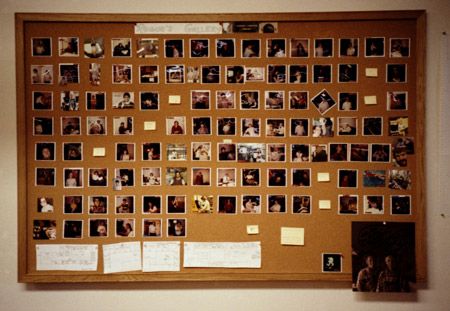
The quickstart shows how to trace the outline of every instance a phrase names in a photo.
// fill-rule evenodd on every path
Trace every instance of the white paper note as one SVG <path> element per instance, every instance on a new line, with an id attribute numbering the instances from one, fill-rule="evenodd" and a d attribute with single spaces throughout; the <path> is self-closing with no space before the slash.
<path id="1" fill-rule="evenodd" d="M 329 182 L 330 180 L 330 174 L 327 172 L 318 172 L 317 175 L 317 181 L 320 182 Z"/>
<path id="2" fill-rule="evenodd" d="M 80 271 L 96 271 L 98 263 L 98 245 L 86 244 L 59 244 L 57 245 L 41 244 L 36 246 L 36 270 L 57 270 Z"/>
<path id="3" fill-rule="evenodd" d="M 156 122 L 154 121 L 144 121 L 144 130 L 148 131 L 152 131 L 156 130 Z"/>
<path id="4" fill-rule="evenodd" d="M 257 225 L 247 225 L 247 234 L 252 235 L 260 234 L 259 233 L 259 226 Z"/>
<path id="5" fill-rule="evenodd" d="M 126 242 L 122 243 L 119 243 L 103 245 L 103 253 L 104 273 L 111 273 L 133 271 L 140 270 L 142 269 L 141 256 L 141 249 L 140 242 Z"/>
<path id="6" fill-rule="evenodd" d="M 366 67 L 365 72 L 366 77 L 378 77 L 378 68 L 367 68 Z"/>
<path id="7" fill-rule="evenodd" d="M 184 242 L 184 267 L 212 267 L 223 268 L 261 268 L 261 246 L 259 241 L 257 242 Z"/>
<path id="8" fill-rule="evenodd" d="M 364 101 L 365 105 L 376 105 L 377 103 L 377 97 L 373 95 L 369 96 L 364 96 Z"/>
<path id="9" fill-rule="evenodd" d="M 169 95 L 169 100 L 168 98 L 169 104 L 181 104 L 181 96 L 179 95 Z"/>
<path id="10" fill-rule="evenodd" d="M 282 227 L 281 230 L 281 244 L 284 245 L 298 245 L 296 246 L 304 245 L 304 228 L 288 227 Z"/>
<path id="11" fill-rule="evenodd" d="M 166 242 L 143 242 L 143 272 L 170 271 L 180 271 L 180 241 L 170 241 Z"/>
<path id="12" fill-rule="evenodd" d="M 331 209 L 331 201 L 329 200 L 319 200 L 319 209 Z"/>
<path id="13" fill-rule="evenodd" d="M 103 147 L 94 147 L 93 150 L 93 156 L 96 157 L 104 157 L 106 154 L 106 149 Z"/>

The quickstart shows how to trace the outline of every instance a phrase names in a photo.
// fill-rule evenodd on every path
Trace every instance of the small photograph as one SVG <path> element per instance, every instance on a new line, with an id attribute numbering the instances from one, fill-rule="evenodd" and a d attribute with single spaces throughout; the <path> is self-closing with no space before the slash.
<path id="1" fill-rule="evenodd" d="M 187 235 L 187 220 L 185 219 L 175 219 L 171 218 L 167 220 L 167 236 L 170 237 L 186 237 Z"/>
<path id="2" fill-rule="evenodd" d="M 65 63 L 63 64 L 59 64 L 59 78 L 58 80 L 60 85 L 75 84 L 79 83 L 80 79 L 79 78 L 79 64 L 69 63 Z"/>
<path id="3" fill-rule="evenodd" d="M 384 196 L 380 195 L 364 195 L 364 201 L 363 206 L 364 210 L 364 214 L 375 215 L 384 214 Z"/>
<path id="4" fill-rule="evenodd" d="M 167 213 L 170 214 L 185 214 L 186 212 L 186 196 L 167 195 Z"/>
<path id="5" fill-rule="evenodd" d="M 407 147 L 400 144 L 394 144 L 392 151 L 393 158 L 393 162 L 396 167 L 405 167 L 407 166 L 408 152 Z M 387 158 L 389 159 L 389 155 Z"/>
<path id="6" fill-rule="evenodd" d="M 241 213 L 246 214 L 260 214 L 261 212 L 261 196 L 259 195 L 242 195 L 241 198 Z"/>
<path id="7" fill-rule="evenodd" d="M 121 179 L 120 177 L 117 177 L 113 178 L 113 183 L 112 187 L 114 191 L 121 191 L 122 189 L 122 184 Z"/>
<path id="8" fill-rule="evenodd" d="M 264 82 L 265 80 L 265 72 L 264 74 L 265 68 L 263 67 L 250 67 L 246 66 L 245 69 L 245 81 L 248 82 Z"/>
<path id="9" fill-rule="evenodd" d="M 104 38 L 102 37 L 94 37 L 90 38 L 86 38 L 84 39 L 83 48 L 85 58 L 104 58 L 105 49 L 104 46 Z"/>
<path id="10" fill-rule="evenodd" d="M 90 63 L 89 66 L 89 80 L 91 85 L 96 86 L 100 85 L 101 71 L 101 64 L 97 63 Z"/>
<path id="11" fill-rule="evenodd" d="M 64 230 L 63 237 L 69 239 L 81 239 L 83 235 L 83 221 L 81 220 L 64 220 Z"/>
<path id="12" fill-rule="evenodd" d="M 369 144 L 350 144 L 350 161 L 353 162 L 368 162 L 369 160 Z"/>
<path id="13" fill-rule="evenodd" d="M 333 39 L 331 38 L 322 38 L 318 39 L 314 39 L 314 56 L 319 58 L 322 57 L 333 57 Z"/>
<path id="14" fill-rule="evenodd" d="M 302 214 L 311 214 L 311 204 L 312 200 L 311 196 L 307 195 L 295 195 L 293 196 L 292 197 L 292 213 L 297 214 L 295 213 Z"/>
<path id="15" fill-rule="evenodd" d="M 301 119 L 290 119 L 290 136 L 297 137 L 304 136 L 308 136 L 309 134 L 309 119 L 307 118 L 303 118 Z"/>
<path id="16" fill-rule="evenodd" d="M 331 83 L 332 81 L 332 65 L 331 65 L 325 64 L 327 65 L 313 65 L 313 82 L 316 83 Z"/>
<path id="17" fill-rule="evenodd" d="M 390 144 L 372 144 L 370 145 L 371 153 L 371 162 L 390 162 L 391 146 Z"/>
<path id="18" fill-rule="evenodd" d="M 220 187 L 236 187 L 236 180 L 237 182 L 236 175 L 236 169 L 234 168 L 217 168 L 217 186 Z"/>
<path id="19" fill-rule="evenodd" d="M 83 144 L 81 143 L 63 143 L 63 160 L 66 161 L 80 161 L 83 159 L 82 154 L 83 156 Z"/>
<path id="20" fill-rule="evenodd" d="M 143 237 L 161 237 L 162 235 L 163 228 L 162 221 L 161 219 L 143 219 Z"/>
<path id="21" fill-rule="evenodd" d="M 255 110 L 259 109 L 259 91 L 240 91 L 240 109 L 243 110 Z"/>
<path id="22" fill-rule="evenodd" d="M 342 258 L 343 258 L 342 254 L 336 253 L 323 253 L 322 256 L 322 272 L 327 273 L 337 273 L 342 272 Z"/>
<path id="23" fill-rule="evenodd" d="M 383 117 L 363 117 L 363 136 L 381 136 L 383 133 Z"/>
<path id="24" fill-rule="evenodd" d="M 289 83 L 307 83 L 308 79 L 307 75 L 308 73 L 308 66 L 306 65 L 289 65 Z"/>
<path id="25" fill-rule="evenodd" d="M 216 65 L 210 66 L 203 66 L 202 64 L 201 69 L 201 83 L 207 84 L 211 84 L 213 83 L 217 84 L 220 83 L 220 66 Z"/>
<path id="26" fill-rule="evenodd" d="M 87 131 L 88 135 L 106 135 L 106 117 L 104 116 L 88 116 L 87 119 Z"/>
<path id="27" fill-rule="evenodd" d="M 260 40 L 250 39 L 244 39 L 241 41 L 242 53 L 242 58 L 255 58 L 253 57 L 259 58 L 261 55 L 261 51 Z"/>
<path id="28" fill-rule="evenodd" d="M 33 100 L 32 105 L 33 103 L 33 110 L 52 110 L 53 108 L 53 92 L 41 91 L 33 91 L 32 94 Z"/>
<path id="29" fill-rule="evenodd" d="M 338 97 L 339 95 L 339 110 L 342 111 L 354 111 L 358 110 L 358 98 L 357 93 L 343 93 L 339 92 Z"/>
<path id="30" fill-rule="evenodd" d="M 186 76 L 186 82 L 189 83 L 200 83 L 200 70 L 199 66 L 189 66 L 187 67 Z"/>
<path id="31" fill-rule="evenodd" d="M 225 70 L 226 70 L 225 74 L 226 78 L 226 83 L 235 83 L 239 84 L 245 82 L 245 71 L 244 66 L 237 65 L 239 66 L 226 66 Z"/>
<path id="32" fill-rule="evenodd" d="M 116 219 L 116 237 L 135 237 L 135 219 Z"/>
<path id="33" fill-rule="evenodd" d="M 391 203 L 391 214 L 394 215 L 411 215 L 411 196 L 409 195 L 392 195 L 391 197 L 390 195 Z"/>
<path id="34" fill-rule="evenodd" d="M 339 56 L 342 57 L 357 57 L 359 54 L 359 48 L 358 50 L 359 44 L 359 39 L 357 38 L 342 38 L 340 39 L 339 40 Z"/>
<path id="35" fill-rule="evenodd" d="M 265 91 L 265 109 L 268 110 L 273 110 L 284 109 L 284 91 Z"/>
<path id="36" fill-rule="evenodd" d="M 211 169 L 209 168 L 198 168 L 194 167 L 196 168 L 192 168 L 192 185 L 197 186 L 210 186 L 211 184 Z"/>
<path id="37" fill-rule="evenodd" d="M 287 186 L 287 170 L 285 169 L 280 169 L 270 168 L 268 169 L 267 170 L 267 176 L 268 184 L 267 182 L 268 187 L 283 187 Z"/>
<path id="38" fill-rule="evenodd" d="M 355 215 L 358 214 L 358 195 L 338 195 L 338 203 L 339 209 L 338 214 L 351 214 Z"/>
<path id="39" fill-rule="evenodd" d="M 216 39 L 216 57 L 235 57 L 235 39 Z"/>
<path id="40" fill-rule="evenodd" d="M 286 83 L 287 67 L 286 65 L 279 65 L 271 64 L 273 65 L 268 65 L 267 74 L 267 83 Z"/>
<path id="41" fill-rule="evenodd" d="M 326 114 L 328 111 L 336 105 L 336 102 L 328 92 L 328 91 L 324 89 L 311 99 L 311 101 L 317 109 L 322 115 Z"/>
<path id="42" fill-rule="evenodd" d="M 143 110 L 159 110 L 159 93 L 157 92 L 140 92 L 140 109 Z"/>
<path id="43" fill-rule="evenodd" d="M 265 162 L 266 158 L 266 155 L 265 144 L 259 143 L 239 143 L 238 146 L 238 162 L 241 163 L 258 163 Z"/>
<path id="44" fill-rule="evenodd" d="M 209 57 L 209 39 L 190 39 L 190 57 L 194 58 L 201 57 Z"/>
<path id="45" fill-rule="evenodd" d="M 89 237 L 107 237 L 108 235 L 108 219 L 89 219 Z"/>
<path id="46" fill-rule="evenodd" d="M 129 38 L 114 38 L 111 40 L 112 56 L 115 57 L 131 57 L 131 39 Z"/>
<path id="47" fill-rule="evenodd" d="M 309 57 L 309 44 L 310 40 L 306 38 L 292 38 L 290 41 L 290 56 L 293 57 Z"/>
<path id="48" fill-rule="evenodd" d="M 134 200 L 134 196 L 115 196 L 115 207 L 116 214 L 133 214 L 135 211 L 135 207 L 134 209 L 135 204 Z"/>
<path id="49" fill-rule="evenodd" d="M 402 170 L 394 169 L 388 171 L 388 186 L 390 189 L 399 190 L 411 190 L 412 184 L 412 182 L 411 171 L 407 170 Z"/>
<path id="50" fill-rule="evenodd" d="M 139 66 L 139 82 L 142 84 L 152 84 L 159 83 L 159 67 L 156 65 L 143 65 Z"/>
<path id="51" fill-rule="evenodd" d="M 116 168 L 115 170 L 115 174 L 116 178 L 120 180 L 120 183 L 122 187 L 131 187 L 135 185 L 134 180 L 135 180 L 134 175 L 134 169 L 130 168 Z"/>
<path id="52" fill-rule="evenodd" d="M 135 106 L 134 101 L 134 92 L 112 92 L 112 108 L 115 109 L 134 109 Z"/>
<path id="53" fill-rule="evenodd" d="M 342 83 L 353 82 L 357 82 L 358 80 L 358 65 L 356 64 L 339 64 L 338 71 L 339 69 L 338 76 L 338 81 Z"/>
<path id="54" fill-rule="evenodd" d="M 81 168 L 64 168 L 64 188 L 82 188 L 83 186 L 83 169 Z"/>
<path id="55" fill-rule="evenodd" d="M 166 77 L 166 83 L 170 84 L 175 83 L 184 83 L 184 73 L 185 69 L 184 65 L 169 65 L 165 67 Z"/>
<path id="56" fill-rule="evenodd" d="M 277 119 L 267 118 L 266 121 L 266 129 L 265 134 L 266 132 L 266 137 L 285 137 L 285 119 Z"/>
<path id="57" fill-rule="evenodd" d="M 284 195 L 268 195 L 267 197 L 267 201 L 268 213 L 285 213 L 287 212 L 286 207 L 286 196 Z"/>
<path id="58" fill-rule="evenodd" d="M 64 214 L 79 214 L 83 213 L 83 197 L 81 196 L 64 196 Z"/>
<path id="59" fill-rule="evenodd" d="M 246 137 L 260 137 L 260 121 L 262 121 L 258 118 L 242 118 L 241 121 L 241 136 Z"/>
<path id="60" fill-rule="evenodd" d="M 135 159 L 135 144 L 133 143 L 116 143 L 116 161 L 134 161 Z"/>
<path id="61" fill-rule="evenodd" d="M 180 144 L 176 143 L 178 144 L 167 144 L 166 149 L 167 160 L 170 161 L 186 161 L 187 159 L 187 148 L 186 144 Z"/>
<path id="62" fill-rule="evenodd" d="M 167 167 L 166 170 L 166 185 L 175 186 L 186 186 L 187 184 L 187 168 L 185 167 Z"/>
<path id="63" fill-rule="evenodd" d="M 57 231 L 56 220 L 33 220 L 33 239 L 36 240 L 55 240 L 57 236 Z"/>
<path id="64" fill-rule="evenodd" d="M 90 92 L 86 92 L 86 109 L 89 110 L 105 110 L 106 106 L 106 94 L 105 92 L 95 91 L 88 91 Z"/>
<path id="65" fill-rule="evenodd" d="M 53 141 L 52 143 L 48 142 L 39 142 L 41 143 L 36 143 L 35 148 L 35 159 L 39 161 L 54 161 L 55 159 L 55 144 Z"/>
<path id="66" fill-rule="evenodd" d="M 289 109 L 292 110 L 303 110 L 308 109 L 309 95 L 307 91 L 289 91 Z"/>
<path id="67" fill-rule="evenodd" d="M 330 157 L 329 161 L 331 162 L 344 161 L 348 161 L 348 144 L 344 143 L 330 143 L 329 146 L 330 153 Z"/>
<path id="68" fill-rule="evenodd" d="M 404 57 L 409 57 L 410 55 L 410 39 L 408 38 L 390 38 L 390 50 L 389 56 L 393 58 Z"/>
<path id="69" fill-rule="evenodd" d="M 415 244 L 415 224 L 407 222 L 352 222 L 352 227 L 351 231 L 352 239 L 352 284 L 353 291 L 366 292 L 407 292 L 411 291 L 411 283 L 416 282 Z"/>
<path id="70" fill-rule="evenodd" d="M 211 117 L 193 117 L 192 120 L 192 126 L 193 132 L 192 130 L 192 135 L 210 135 L 212 134 L 211 127 Z"/>
<path id="71" fill-rule="evenodd" d="M 97 195 L 95 196 L 89 196 L 89 214 L 107 214 L 108 212 L 108 196 Z"/>
<path id="72" fill-rule="evenodd" d="M 32 56 L 37 57 L 48 57 L 52 56 L 52 41 L 51 37 L 36 37 L 38 38 L 33 38 L 31 39 L 32 43 Z"/>
<path id="73" fill-rule="evenodd" d="M 328 118 L 322 117 L 320 118 L 313 118 L 312 121 L 312 137 L 333 137 L 334 135 L 334 118 L 332 117 Z"/>
<path id="74" fill-rule="evenodd" d="M 62 91 L 60 94 L 61 105 L 60 106 L 62 111 L 76 111 L 80 110 L 79 103 L 79 92 L 77 91 Z"/>
<path id="75" fill-rule="evenodd" d="M 221 91 L 216 91 L 216 109 L 234 109 L 236 108 L 235 103 L 235 91 L 229 90 L 225 90 Z"/>
<path id="76" fill-rule="evenodd" d="M 260 169 L 258 168 L 256 169 L 241 169 L 241 175 L 242 181 L 241 183 L 243 187 L 257 187 L 261 185 L 260 180 Z"/>
<path id="77" fill-rule="evenodd" d="M 165 40 L 165 57 L 168 58 L 180 58 L 184 56 L 184 44 L 183 39 L 172 39 L 168 40 Z"/>
<path id="78" fill-rule="evenodd" d="M 327 162 L 328 160 L 328 151 L 327 153 L 328 146 L 325 144 L 312 144 L 311 147 L 311 161 L 314 162 Z"/>
<path id="79" fill-rule="evenodd" d="M 220 136 L 235 136 L 236 134 L 236 129 L 237 125 L 236 122 L 236 118 L 232 117 L 218 117 L 217 120 L 217 135 Z"/>
<path id="80" fill-rule="evenodd" d="M 218 160 L 221 161 L 236 161 L 236 144 L 232 143 L 218 143 L 218 148 L 217 146 L 218 154 Z"/>
<path id="81" fill-rule="evenodd" d="M 401 117 L 390 117 L 389 120 L 389 135 L 392 136 L 407 136 L 408 134 L 408 116 L 404 117 L 400 116 Z"/>
<path id="82" fill-rule="evenodd" d="M 395 149 L 399 149 L 403 148 L 406 149 L 406 153 L 409 155 L 411 155 L 415 153 L 414 142 L 414 138 L 412 137 L 399 137 L 394 139 L 393 145 Z"/>
<path id="83" fill-rule="evenodd" d="M 107 168 L 89 168 L 89 181 L 88 185 L 91 187 L 106 187 L 108 179 Z"/>
<path id="84" fill-rule="evenodd" d="M 308 144 L 291 144 L 291 162 L 309 162 L 310 160 L 310 145 Z"/>
<path id="85" fill-rule="evenodd" d="M 357 118 L 355 117 L 339 117 L 338 120 L 338 136 L 355 136 L 358 134 L 357 125 Z"/>
<path id="86" fill-rule="evenodd" d="M 131 84 L 132 82 L 132 65 L 128 64 L 113 64 L 112 67 L 112 80 L 113 84 Z"/>
<path id="87" fill-rule="evenodd" d="M 192 150 L 192 160 L 195 161 L 210 161 L 211 159 L 211 143 L 209 142 L 192 142 L 191 146 Z"/>
<path id="88" fill-rule="evenodd" d="M 155 195 L 146 195 L 142 197 L 143 211 L 144 214 L 161 214 L 162 210 L 162 201 L 161 196 Z"/>
<path id="89" fill-rule="evenodd" d="M 301 187 L 310 187 L 311 185 L 311 169 L 292 169 L 292 186 Z"/>
<path id="90" fill-rule="evenodd" d="M 267 144 L 267 161 L 270 162 L 285 162 L 286 160 L 286 144 Z"/>
<path id="91" fill-rule="evenodd" d="M 363 173 L 363 187 L 385 187 L 386 185 L 386 171 L 384 170 L 364 170 Z"/>
<path id="92" fill-rule="evenodd" d="M 161 160 L 161 144 L 159 143 L 143 143 L 142 148 L 142 159 L 145 161 L 156 161 Z"/>
<path id="93" fill-rule="evenodd" d="M 408 108 L 407 96 L 408 92 L 387 92 L 387 109 L 388 111 L 397 110 L 407 110 Z"/>
<path id="94" fill-rule="evenodd" d="M 237 200 L 236 196 L 218 196 L 218 213 L 223 214 L 237 214 Z"/>
<path id="95" fill-rule="evenodd" d="M 64 57 L 75 57 L 79 56 L 79 38 L 77 37 L 59 37 L 58 40 L 58 50 L 59 56 Z"/>
<path id="96" fill-rule="evenodd" d="M 42 213 L 53 213 L 54 211 L 54 205 L 53 198 L 51 197 L 39 197 L 37 200 L 37 212 Z"/>
<path id="97" fill-rule="evenodd" d="M 147 167 L 143 167 L 142 170 L 142 186 L 157 186 L 161 185 L 161 168 L 159 167 L 153 167 L 149 168 Z"/>
<path id="98" fill-rule="evenodd" d="M 358 171 L 353 169 L 339 169 L 338 172 L 338 187 L 341 188 L 356 188 L 358 187 L 357 183 L 358 179 Z"/>
<path id="99" fill-rule="evenodd" d="M 137 57 L 142 58 L 157 58 L 159 54 L 159 40 L 155 38 L 138 38 L 136 42 L 136 53 Z"/>
<path id="100" fill-rule="evenodd" d="M 191 109 L 197 110 L 209 110 L 210 108 L 210 91 L 206 90 L 194 90 L 196 91 L 191 91 Z"/>
<path id="101" fill-rule="evenodd" d="M 31 83 L 34 84 L 53 84 L 53 65 L 31 65 Z"/>
<path id="102" fill-rule="evenodd" d="M 387 82 L 394 83 L 405 83 L 407 80 L 407 69 L 406 64 L 387 64 Z"/>
<path id="103" fill-rule="evenodd" d="M 114 135 L 133 135 L 133 117 L 114 117 L 113 120 L 113 131 Z"/>
<path id="104" fill-rule="evenodd" d="M 278 57 L 278 58 L 282 57 L 286 57 L 286 39 L 281 39 L 275 38 L 277 39 L 267 39 L 267 57 Z"/>
<path id="105" fill-rule="evenodd" d="M 213 200 L 213 196 L 211 195 L 197 195 L 199 194 L 193 195 L 193 196 L 191 209 L 192 213 L 204 214 L 208 214 L 213 213 L 213 207 L 214 209 Z"/>
<path id="106" fill-rule="evenodd" d="M 366 37 L 365 40 L 365 57 L 384 57 L 385 55 L 385 38 L 383 37 Z"/>

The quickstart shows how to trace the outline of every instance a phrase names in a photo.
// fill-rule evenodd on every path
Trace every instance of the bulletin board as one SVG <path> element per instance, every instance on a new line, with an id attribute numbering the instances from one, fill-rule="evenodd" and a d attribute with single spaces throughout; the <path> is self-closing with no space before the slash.
<path id="1" fill-rule="evenodd" d="M 19 282 L 30 282 L 294 280 L 350 281 L 352 273 L 351 222 L 406 222 L 415 224 L 415 267 L 417 280 L 422 281 L 426 278 L 424 148 L 424 101 L 425 11 L 388 11 L 380 12 L 167 15 L 31 14 L 16 14 L 17 115 L 18 149 Z M 261 268 L 186 268 L 181 259 L 180 270 L 175 272 L 144 272 L 104 273 L 101 246 L 113 243 L 179 241 L 182 258 L 184 244 L 190 242 L 261 242 Z M 37 270 L 36 247 L 51 244 L 98 245 L 98 266 L 95 271 Z M 303 243 L 282 243 L 282 229 L 301 228 Z M 325 271 L 324 254 L 338 256 L 339 270 Z"/>

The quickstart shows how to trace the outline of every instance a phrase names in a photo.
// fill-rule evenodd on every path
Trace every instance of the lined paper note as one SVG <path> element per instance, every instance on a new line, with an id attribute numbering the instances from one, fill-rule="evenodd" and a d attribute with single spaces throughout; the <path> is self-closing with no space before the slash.
<path id="1" fill-rule="evenodd" d="M 56 245 L 42 244 L 40 245 L 36 245 L 36 270 L 57 270 L 80 271 L 96 271 L 98 263 L 98 245 L 82 244 L 62 244 Z"/>
<path id="2" fill-rule="evenodd" d="M 259 241 L 257 242 L 184 242 L 184 267 L 239 268 L 261 268 L 261 246 Z"/>
<path id="3" fill-rule="evenodd" d="M 143 242 L 143 272 L 171 271 L 180 271 L 180 241 L 170 241 L 166 242 Z"/>
<path id="4" fill-rule="evenodd" d="M 281 230 L 281 244 L 284 245 L 304 245 L 304 228 L 288 227 L 282 227 Z"/>
<path id="5" fill-rule="evenodd" d="M 141 249 L 140 242 L 125 242 L 123 243 L 117 243 L 113 244 L 103 245 L 103 253 L 104 273 L 111 273 L 133 271 L 140 270 L 142 269 L 141 256 Z"/>
<path id="6" fill-rule="evenodd" d="M 319 200 L 319 209 L 331 209 L 331 201 L 329 200 Z"/>

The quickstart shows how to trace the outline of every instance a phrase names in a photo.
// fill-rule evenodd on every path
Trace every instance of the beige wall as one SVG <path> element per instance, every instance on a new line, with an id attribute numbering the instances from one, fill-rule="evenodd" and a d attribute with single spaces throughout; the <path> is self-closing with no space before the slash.
<path id="1" fill-rule="evenodd" d="M 171 0 L 149 1 L 125 0 L 54 1 L 0 0 L 0 122 L 1 126 L 0 151 L 0 179 L 2 183 L 0 195 L 3 199 L 0 207 L 2 222 L 0 229 L 0 310 L 144 310 L 283 310 L 448 310 L 450 303 L 450 193 L 448 183 L 450 168 L 448 161 L 442 161 L 450 156 L 448 136 L 438 137 L 439 128 L 450 134 L 448 119 L 450 112 L 448 97 L 444 100 L 443 96 L 450 93 L 439 79 L 444 73 L 450 74 L 449 59 L 445 68 L 440 60 L 443 52 L 441 48 L 442 32 L 450 33 L 450 0 L 369 0 L 286 0 L 282 1 L 232 0 L 213 1 L 197 0 Z M 427 147 L 426 162 L 427 190 L 427 233 L 429 280 L 425 288 L 419 290 L 417 294 L 367 297 L 353 293 L 342 284 L 300 283 L 224 283 L 138 284 L 26 285 L 17 283 L 17 206 L 15 94 L 14 12 L 115 13 L 198 13 L 243 12 L 303 12 L 326 11 L 400 10 L 426 9 L 428 14 L 427 43 L 427 86 L 426 135 Z M 446 142 L 446 148 L 439 147 Z"/>

